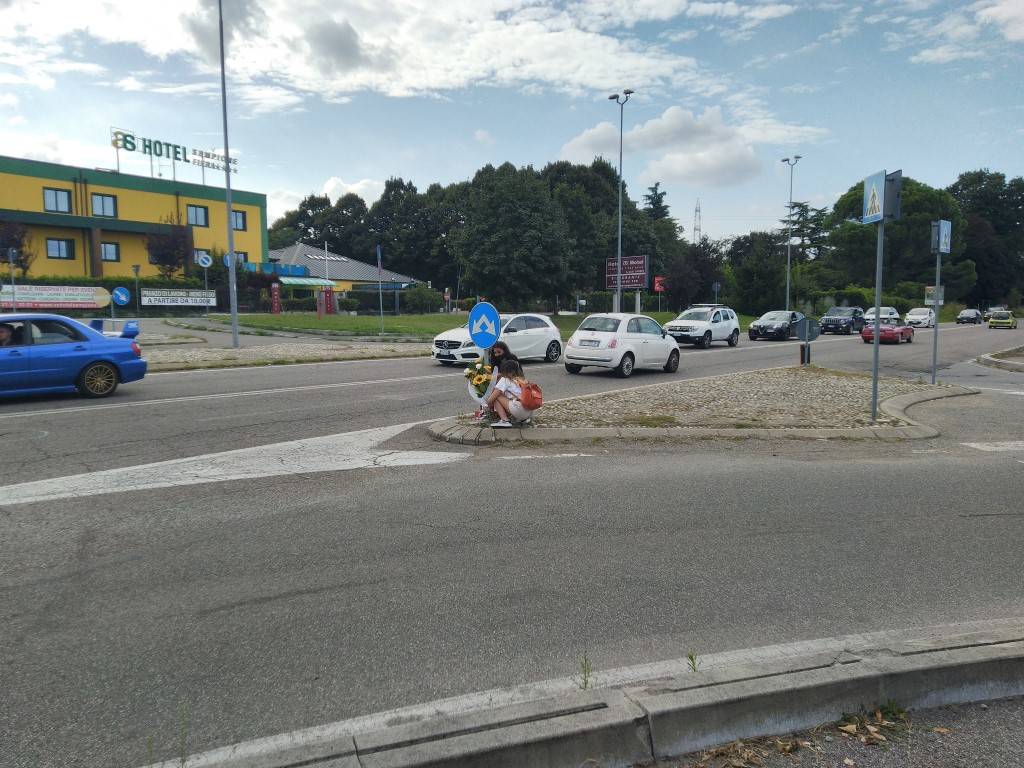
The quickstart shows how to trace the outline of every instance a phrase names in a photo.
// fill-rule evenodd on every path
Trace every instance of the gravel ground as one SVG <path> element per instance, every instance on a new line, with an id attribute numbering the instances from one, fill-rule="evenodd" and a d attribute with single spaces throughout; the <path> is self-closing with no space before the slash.
<path id="1" fill-rule="evenodd" d="M 285 342 L 278 344 L 268 344 L 237 349 L 201 348 L 154 349 L 143 346 L 143 355 L 149 364 L 150 370 L 175 370 L 196 368 L 229 367 L 244 365 L 260 365 L 357 359 L 424 356 L 429 354 L 430 345 L 419 343 L 402 344 L 358 343 L 327 343 L 314 345 Z"/>
<path id="2" fill-rule="evenodd" d="M 865 744 L 859 739 L 868 733 L 861 723 L 857 734 L 849 735 L 839 730 L 838 724 L 829 724 L 809 732 L 757 740 L 660 762 L 650 768 L 790 768 L 794 766 L 839 768 L 1008 768 L 1024 766 L 1024 749 L 1021 744 L 1021 735 L 1024 731 L 1024 699 L 1014 698 L 978 704 L 952 706 L 910 713 L 906 723 L 878 728 L 885 741 Z"/>
<path id="3" fill-rule="evenodd" d="M 788 368 L 665 384 L 590 397 L 574 398 L 546 404 L 534 420 L 539 427 L 636 426 L 657 427 L 698 426 L 746 428 L 824 427 L 843 428 L 870 425 L 871 377 L 812 367 Z M 881 379 L 879 386 L 880 399 L 928 389 L 928 385 L 897 379 Z M 879 414 L 878 425 L 895 425 L 900 422 Z"/>

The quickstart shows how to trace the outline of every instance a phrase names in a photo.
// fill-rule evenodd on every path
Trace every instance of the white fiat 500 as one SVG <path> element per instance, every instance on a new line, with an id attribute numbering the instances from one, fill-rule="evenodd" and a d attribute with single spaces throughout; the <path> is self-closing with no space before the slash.
<path id="1" fill-rule="evenodd" d="M 657 322 L 648 316 L 618 313 L 589 315 L 568 341 L 564 357 L 565 367 L 570 374 L 578 374 L 583 367 L 590 366 L 612 369 L 621 377 L 629 377 L 636 368 L 660 368 L 669 373 L 676 372 L 679 364 L 679 352 L 677 343 Z"/>
<path id="2" fill-rule="evenodd" d="M 542 359 L 552 363 L 557 362 L 562 352 L 561 334 L 548 317 L 540 314 L 504 314 L 500 316 L 501 328 L 500 338 L 519 359 Z M 472 342 L 468 327 L 464 325 L 444 332 L 435 337 L 431 351 L 431 357 L 444 365 L 473 361 L 482 356 L 483 351 Z"/>

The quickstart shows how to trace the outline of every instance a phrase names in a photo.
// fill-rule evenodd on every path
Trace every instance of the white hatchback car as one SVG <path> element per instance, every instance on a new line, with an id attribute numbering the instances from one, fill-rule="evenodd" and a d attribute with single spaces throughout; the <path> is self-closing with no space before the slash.
<path id="1" fill-rule="evenodd" d="M 616 374 L 624 378 L 630 376 L 635 368 L 660 368 L 669 373 L 675 373 L 679 364 L 679 352 L 677 343 L 657 322 L 648 316 L 620 313 L 590 315 L 581 324 L 568 341 L 564 359 L 567 372 L 577 374 L 586 366 L 614 369 Z"/>
<path id="2" fill-rule="evenodd" d="M 690 307 L 673 320 L 666 324 L 665 328 L 678 344 L 689 343 L 707 349 L 713 341 L 725 341 L 730 346 L 737 346 L 739 338 L 739 322 L 736 313 L 731 309 L 722 305 L 709 305 L 697 304 Z"/>
<path id="3" fill-rule="evenodd" d="M 891 322 L 895 324 L 900 324 L 901 320 L 900 314 L 896 308 L 883 306 L 880 309 L 880 318 L 882 325 Z M 865 326 L 874 324 L 875 320 L 874 311 L 874 306 L 866 311 L 864 316 Z"/>
<path id="4" fill-rule="evenodd" d="M 914 308 L 909 311 L 905 318 L 906 325 L 917 327 L 924 327 L 929 328 L 935 326 L 935 312 L 930 308 Z"/>
<path id="5" fill-rule="evenodd" d="M 501 314 L 501 332 L 499 337 L 519 359 L 541 359 L 552 363 L 557 362 L 562 353 L 561 333 L 547 316 L 539 314 Z M 434 340 L 431 351 L 431 357 L 444 365 L 473 361 L 482 356 L 483 351 L 472 342 L 467 324 L 439 334 Z"/>

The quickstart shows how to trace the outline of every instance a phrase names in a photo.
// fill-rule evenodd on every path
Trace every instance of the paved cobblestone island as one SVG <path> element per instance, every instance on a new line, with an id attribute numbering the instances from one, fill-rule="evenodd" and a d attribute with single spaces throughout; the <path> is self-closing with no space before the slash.
<path id="1" fill-rule="evenodd" d="M 422 343 L 327 343 L 314 345 L 285 342 L 285 343 L 226 349 L 202 347 L 159 348 L 155 349 L 143 347 L 143 356 L 148 361 L 150 370 L 176 370 L 196 368 L 225 367 L 244 365 L 261 365 L 307 362 L 424 356 L 429 354 L 430 346 Z"/>
<path id="2" fill-rule="evenodd" d="M 691 426 L 735 428 L 857 427 L 870 425 L 871 376 L 834 371 L 813 367 L 778 369 L 672 383 L 662 383 L 619 392 L 549 402 L 539 411 L 535 422 L 538 427 L 597 427 L 614 426 L 669 427 Z M 882 378 L 879 387 L 880 400 L 900 395 L 929 390 L 932 386 L 899 379 Z M 902 422 L 880 413 L 877 425 L 899 426 Z"/>

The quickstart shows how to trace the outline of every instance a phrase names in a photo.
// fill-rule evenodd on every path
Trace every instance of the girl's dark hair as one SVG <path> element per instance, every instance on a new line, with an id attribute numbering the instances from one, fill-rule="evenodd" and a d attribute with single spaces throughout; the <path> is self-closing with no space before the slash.
<path id="1" fill-rule="evenodd" d="M 493 355 L 494 350 L 500 348 L 502 352 L 502 360 L 510 360 L 517 361 L 518 359 L 511 351 L 505 342 L 499 340 L 491 347 L 490 352 Z"/>
<path id="2" fill-rule="evenodd" d="M 499 371 L 503 377 L 510 378 L 523 378 L 524 375 L 521 367 L 518 361 L 514 359 L 508 359 L 502 361 L 499 367 Z"/>

